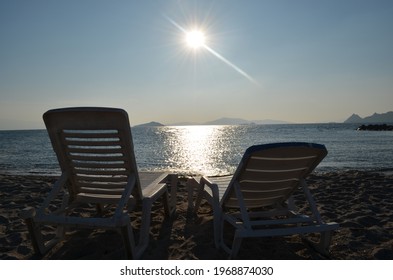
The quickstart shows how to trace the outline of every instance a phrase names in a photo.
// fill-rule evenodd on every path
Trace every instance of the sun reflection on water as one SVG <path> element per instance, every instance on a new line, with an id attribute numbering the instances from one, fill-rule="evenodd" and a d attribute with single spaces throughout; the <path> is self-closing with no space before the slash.
<path id="1" fill-rule="evenodd" d="M 229 146 L 225 144 L 228 137 L 228 129 L 225 129 L 221 126 L 185 126 L 176 128 L 176 133 L 172 133 L 170 139 L 167 139 L 169 145 L 172 146 L 172 153 L 167 160 L 172 162 L 174 166 L 178 166 L 186 173 L 213 175 L 225 175 L 233 172 L 233 168 L 228 161 Z"/>

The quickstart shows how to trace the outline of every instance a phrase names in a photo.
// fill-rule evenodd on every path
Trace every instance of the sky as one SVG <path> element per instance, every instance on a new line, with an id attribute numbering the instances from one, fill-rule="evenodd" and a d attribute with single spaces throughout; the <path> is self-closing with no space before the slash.
<path id="1" fill-rule="evenodd" d="M 393 1 L 373 0 L 227 0 L 157 1 L 45 0 L 0 0 L 0 130 L 43 128 L 42 113 L 53 108 L 80 106 L 120 107 L 127 111 L 132 125 L 155 121 L 165 124 L 184 122 L 201 123 L 224 117 L 258 120 L 270 119 L 301 123 L 342 122 L 353 113 L 365 117 L 374 113 L 393 111 Z M 191 48 L 186 42 L 186 34 L 196 28 L 205 35 L 205 43 L 200 48 Z"/>

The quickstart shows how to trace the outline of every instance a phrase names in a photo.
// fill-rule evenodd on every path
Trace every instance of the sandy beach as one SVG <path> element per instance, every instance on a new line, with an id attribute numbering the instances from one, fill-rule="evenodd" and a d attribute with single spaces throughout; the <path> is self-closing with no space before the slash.
<path id="1" fill-rule="evenodd" d="M 351 259 L 355 260 L 368 259 L 393 259 L 393 174 L 386 172 L 367 172 L 354 170 L 328 173 L 315 173 L 308 178 L 308 182 L 323 218 L 327 222 L 334 221 L 340 224 L 340 229 L 333 234 L 330 256 L 322 256 L 301 240 L 298 236 L 251 239 L 244 240 L 238 256 L 239 259 Z M 179 187 L 176 214 L 170 219 L 165 219 L 160 205 L 154 206 L 149 246 L 141 259 L 199 259 L 203 260 L 214 259 L 226 259 L 228 255 L 214 247 L 211 209 L 205 202 L 197 215 L 187 212 L 187 191 L 183 183 Z M 0 195 L 1 199 L 0 216 L 0 259 L 38 259 L 33 251 L 25 223 L 19 216 L 20 211 L 27 206 L 35 207 L 41 203 L 56 177 L 32 176 L 0 175 Z M 69 232 L 65 240 L 53 248 L 43 259 L 124 259 L 124 253 L 121 240 L 117 232 L 85 229 Z M 304 201 L 300 192 L 295 195 L 297 207 L 304 207 Z M 135 229 L 139 226 L 137 221 L 133 222 Z"/>

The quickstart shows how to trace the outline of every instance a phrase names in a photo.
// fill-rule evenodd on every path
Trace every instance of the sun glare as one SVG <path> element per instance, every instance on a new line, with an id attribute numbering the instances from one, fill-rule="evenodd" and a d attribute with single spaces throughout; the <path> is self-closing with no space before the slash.
<path id="1" fill-rule="evenodd" d="M 169 17 L 165 16 L 170 22 L 185 34 L 184 40 L 187 46 L 195 51 L 201 48 L 209 52 L 233 69 L 246 78 L 258 86 L 260 86 L 260 84 L 244 71 L 233 63 L 227 59 L 208 45 L 209 42 L 207 42 L 205 34 L 202 30 L 195 29 L 191 31 L 188 31 L 180 25 L 175 21 Z M 210 37 L 209 40 L 210 41 Z"/>
<path id="2" fill-rule="evenodd" d="M 194 30 L 186 33 L 186 42 L 188 46 L 194 49 L 197 49 L 205 45 L 206 38 L 203 32 L 198 30 Z"/>

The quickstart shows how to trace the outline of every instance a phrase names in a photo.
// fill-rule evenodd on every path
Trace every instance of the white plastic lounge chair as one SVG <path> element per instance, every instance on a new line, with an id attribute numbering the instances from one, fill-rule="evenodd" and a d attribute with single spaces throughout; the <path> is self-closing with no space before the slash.
<path id="1" fill-rule="evenodd" d="M 45 255 L 64 235 L 64 231 L 70 227 L 86 227 L 114 229 L 120 231 L 123 238 L 127 258 L 139 258 L 147 247 L 149 240 L 150 217 L 152 204 L 162 196 L 166 215 L 171 213 L 166 182 L 171 180 L 172 188 L 176 188 L 177 177 L 162 173 L 156 173 L 138 174 L 134 153 L 130 126 L 127 113 L 123 109 L 83 107 L 81 108 L 67 108 L 51 110 L 45 113 L 43 117 L 53 148 L 57 156 L 62 173 L 46 199 L 37 211 L 31 208 L 24 211 L 22 215 L 26 220 L 36 253 Z M 142 205 L 142 213 L 139 243 L 135 242 L 129 214 L 130 208 Z M 44 225 L 52 225 L 57 226 L 56 238 L 45 242 L 40 228 Z M 81 207 L 97 208 L 93 216 L 88 217 Z M 54 200 L 62 197 L 62 202 L 58 209 L 54 209 Z"/>
<path id="2" fill-rule="evenodd" d="M 252 237 L 277 236 L 312 233 L 316 232 L 321 234 L 320 242 L 315 247 L 323 253 L 326 253 L 329 247 L 331 238 L 331 231 L 338 228 L 338 224 L 323 222 L 305 180 L 306 176 L 310 174 L 326 155 L 327 151 L 324 145 L 296 142 L 298 143 L 278 143 L 253 146 L 247 149 L 238 167 L 233 176 L 229 176 L 212 178 L 202 177 L 200 181 L 199 189 L 195 205 L 195 212 L 199 207 L 203 197 L 213 206 L 215 247 L 222 247 L 233 259 L 237 255 L 243 238 Z M 309 204 L 312 215 L 308 216 L 295 211 L 291 195 L 298 187 L 302 188 Z M 227 222 L 236 229 L 231 247 L 224 243 L 224 222 Z"/>

